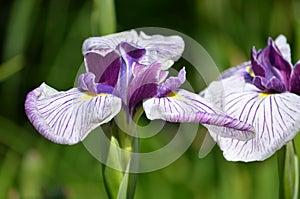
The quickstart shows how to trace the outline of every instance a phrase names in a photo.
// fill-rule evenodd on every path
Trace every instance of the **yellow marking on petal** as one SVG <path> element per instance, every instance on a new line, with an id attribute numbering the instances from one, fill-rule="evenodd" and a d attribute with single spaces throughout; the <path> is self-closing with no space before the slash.
<path id="1" fill-rule="evenodd" d="M 90 93 L 87 93 L 79 99 L 82 100 L 87 100 L 97 96 L 105 96 L 109 94 L 99 93 L 101 94 L 95 94 L 88 92 Z"/>
<path id="2" fill-rule="evenodd" d="M 165 96 L 167 97 L 174 98 L 180 100 L 184 100 L 184 97 L 181 96 L 177 94 L 178 93 L 173 91 L 169 93 Z"/>
<path id="3" fill-rule="evenodd" d="M 166 95 L 168 97 L 176 97 L 176 93 L 175 92 L 171 92 Z"/>
<path id="4" fill-rule="evenodd" d="M 268 96 L 272 94 L 268 93 L 263 92 L 259 94 L 258 97 L 260 99 Z"/>
<path id="5" fill-rule="evenodd" d="M 252 66 L 247 66 L 246 68 L 247 72 L 251 75 L 249 76 L 255 77 L 255 75 L 251 67 Z"/>

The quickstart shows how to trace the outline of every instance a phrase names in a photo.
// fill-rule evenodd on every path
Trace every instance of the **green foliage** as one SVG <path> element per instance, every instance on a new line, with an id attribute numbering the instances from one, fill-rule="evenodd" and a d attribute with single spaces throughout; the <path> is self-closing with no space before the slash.
<path id="1" fill-rule="evenodd" d="M 294 143 L 295 142 L 291 141 L 279 151 L 278 152 L 277 156 L 278 160 L 278 169 L 280 180 L 280 193 L 280 198 L 291 198 L 296 199 L 298 198 L 299 184 L 299 166 L 297 152 L 296 154 Z"/>
<path id="2" fill-rule="evenodd" d="M 299 2 L 295 0 L 262 1 L 258 0 L 249 1 L 237 0 L 224 1 L 220 0 L 202 0 L 180 1 L 168 0 L 122 1 L 102 0 L 86 1 L 54 0 L 48 1 L 36 0 L 1 1 L 0 40 L 0 100 L 1 104 L 0 115 L 0 198 L 40 198 L 55 199 L 106 198 L 100 163 L 90 155 L 82 144 L 74 146 L 63 146 L 52 143 L 41 136 L 30 124 L 25 115 L 23 105 L 27 93 L 44 81 L 61 91 L 72 87 L 78 68 L 82 63 L 81 46 L 84 39 L 95 34 L 103 34 L 146 26 L 159 26 L 180 31 L 194 38 L 205 47 L 221 70 L 248 60 L 252 46 L 263 47 L 267 41 L 268 36 L 274 37 L 281 33 L 285 34 L 292 46 L 294 63 L 300 58 Z M 140 174 L 137 183 L 136 198 L 155 198 L 174 199 L 178 198 L 233 199 L 263 198 L 268 199 L 277 198 L 278 182 L 276 159 L 272 157 L 266 161 L 247 164 L 226 162 L 217 146 L 205 159 L 199 159 L 198 154 L 202 138 L 202 128 L 194 143 L 181 158 L 168 167 L 155 172 Z M 142 141 L 141 150 L 154 150 L 168 140 L 172 132 L 152 139 L 148 142 Z M 300 149 L 299 135 L 295 142 L 295 147 Z M 190 79 L 195 84 L 199 84 L 200 80 Z"/>

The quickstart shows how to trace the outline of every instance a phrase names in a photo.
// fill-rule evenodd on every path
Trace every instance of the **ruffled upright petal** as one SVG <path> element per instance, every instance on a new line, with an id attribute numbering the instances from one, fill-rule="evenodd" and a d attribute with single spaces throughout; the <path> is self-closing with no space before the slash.
<path id="1" fill-rule="evenodd" d="M 122 49 L 126 51 L 124 52 L 133 58 L 139 57 L 139 63 L 145 65 L 150 65 L 156 62 L 162 63 L 163 68 L 166 69 L 170 67 L 174 62 L 180 58 L 183 52 L 184 48 L 184 42 L 182 38 L 178 36 L 146 35 L 142 30 L 139 34 L 134 30 L 130 30 L 132 31 L 128 31 L 105 36 L 99 37 L 92 37 L 85 40 L 83 46 L 82 51 L 84 55 L 90 51 L 96 51 L 104 56 L 111 52 L 116 50 L 120 43 Z M 123 54 L 123 51 L 118 53 Z"/>
<path id="2" fill-rule="evenodd" d="M 140 32 L 140 38 L 138 42 L 138 45 L 143 47 L 147 50 L 145 55 L 140 61 L 141 64 L 148 65 L 154 62 L 158 62 L 162 63 L 162 67 L 165 69 L 169 68 L 172 64 L 180 58 L 184 50 L 184 43 L 183 39 L 179 36 L 172 36 L 152 35 L 150 36 L 145 34 L 144 32 Z"/>
<path id="3" fill-rule="evenodd" d="M 251 139 L 254 135 L 254 131 L 251 125 L 249 125 L 238 120 L 228 116 L 222 113 L 218 108 L 214 108 L 208 101 L 196 94 L 180 89 L 173 92 L 164 97 L 157 97 L 149 99 L 144 101 L 143 105 L 147 118 L 151 120 L 162 119 L 171 122 L 189 122 L 207 124 L 207 127 L 212 128 L 217 131 L 221 135 L 227 137 L 238 137 L 243 140 Z"/>
<path id="4" fill-rule="evenodd" d="M 117 115 L 121 108 L 121 99 L 109 94 L 101 94 L 97 95 L 87 92 L 83 92 L 76 88 L 71 89 L 65 92 L 59 92 L 43 83 L 41 86 L 30 92 L 27 96 L 25 103 L 25 110 L 28 117 L 31 122 L 40 133 L 51 141 L 62 144 L 74 144 L 81 141 L 94 129 L 100 125 L 108 122 L 116 115 Z"/>
<path id="5" fill-rule="evenodd" d="M 280 35 L 275 39 L 275 43 L 278 49 L 281 53 L 284 59 L 288 61 L 289 62 L 291 62 L 291 51 L 290 46 L 287 42 L 287 40 L 285 36 L 284 35 Z"/>
<path id="6" fill-rule="evenodd" d="M 289 88 L 289 81 L 293 66 L 292 65 L 288 58 L 284 58 L 288 56 L 287 55 L 285 51 L 284 54 L 278 48 L 278 47 L 275 42 L 271 41 L 272 45 L 271 51 L 269 56 L 270 62 L 274 68 L 275 69 L 277 69 L 280 74 L 281 79 L 284 83 L 286 86 L 286 88 Z M 283 49 L 283 46 L 281 46 L 281 49 Z"/>
<path id="7" fill-rule="evenodd" d="M 95 50 L 101 54 L 103 56 L 104 56 L 108 53 L 116 49 L 116 48 L 120 43 L 125 42 L 135 43 L 138 39 L 138 35 L 136 31 L 134 30 L 130 30 L 132 31 L 126 31 L 118 33 L 108 35 L 100 37 L 91 37 L 85 40 L 82 47 L 82 53 L 85 54 L 89 51 Z"/>

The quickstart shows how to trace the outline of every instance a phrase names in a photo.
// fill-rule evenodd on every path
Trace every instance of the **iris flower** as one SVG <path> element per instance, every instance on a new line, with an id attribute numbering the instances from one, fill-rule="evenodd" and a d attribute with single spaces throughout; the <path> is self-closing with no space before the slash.
<path id="1" fill-rule="evenodd" d="M 58 91 L 43 83 L 28 94 L 25 104 L 26 114 L 33 125 L 43 136 L 56 143 L 72 145 L 81 141 L 94 129 L 100 125 L 111 121 L 120 111 L 124 111 L 127 117 L 133 117 L 138 108 L 143 107 L 147 118 L 151 120 L 162 119 L 171 122 L 190 122 L 203 123 L 209 125 L 215 125 L 214 129 L 226 137 L 238 137 L 244 140 L 251 138 L 254 134 L 252 126 L 226 115 L 217 108 L 213 107 L 208 101 L 194 93 L 179 88 L 184 82 L 186 73 L 184 67 L 180 70 L 177 77 L 167 77 L 168 73 L 167 69 L 180 58 L 184 48 L 184 40 L 178 36 L 164 36 L 158 35 L 148 36 L 142 32 L 138 33 L 133 30 L 105 36 L 88 38 L 84 41 L 82 49 L 86 71 L 78 77 L 78 87 L 65 91 Z"/>
<path id="2" fill-rule="evenodd" d="M 214 105 L 222 109 L 229 115 L 247 123 L 252 124 L 256 131 L 255 138 L 245 141 L 232 138 L 226 138 L 220 135 L 217 135 L 214 131 L 210 131 L 211 135 L 223 151 L 224 156 L 227 160 L 236 161 L 262 161 L 269 157 L 294 138 L 300 129 L 300 64 L 299 60 L 294 67 L 291 63 L 290 47 L 285 37 L 281 35 L 274 41 L 270 37 L 267 45 L 263 50 L 257 50 L 253 49 L 251 53 L 251 60 L 224 72 L 217 81 L 213 82 L 203 93 L 206 98 L 211 100 Z"/>

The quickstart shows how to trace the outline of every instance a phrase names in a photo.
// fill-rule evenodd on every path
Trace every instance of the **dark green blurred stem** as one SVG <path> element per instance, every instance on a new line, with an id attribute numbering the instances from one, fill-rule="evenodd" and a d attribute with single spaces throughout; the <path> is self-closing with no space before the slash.
<path id="1" fill-rule="evenodd" d="M 115 11 L 114 0 L 93 0 L 93 10 L 91 16 L 92 35 L 104 35 L 114 33 L 116 30 L 116 18 Z"/>
<path id="2" fill-rule="evenodd" d="M 282 199 L 292 199 L 290 198 L 296 199 L 298 198 L 299 182 L 299 175 L 298 158 L 294 145 L 294 141 L 290 141 L 290 142 L 277 152 L 278 167 L 279 181 L 279 198 Z"/>
<path id="3" fill-rule="evenodd" d="M 277 163 L 278 167 L 279 183 L 279 199 L 284 198 L 284 166 L 285 158 L 286 146 L 282 147 L 281 149 L 277 151 Z"/>
<path id="4" fill-rule="evenodd" d="M 126 112 L 122 110 L 120 113 L 110 125 L 108 136 L 109 136 L 111 146 L 116 146 L 123 150 L 123 152 L 112 147 L 107 151 L 107 161 L 113 162 L 117 166 L 122 169 L 118 170 L 109 167 L 103 164 L 102 171 L 103 177 L 106 190 L 109 198 L 114 199 L 116 198 L 121 199 L 133 199 L 135 191 L 137 179 L 137 173 L 130 173 L 130 171 L 137 171 L 138 161 L 137 156 L 132 155 L 132 153 L 139 153 L 139 139 L 135 135 L 137 134 L 135 126 L 137 121 L 141 115 L 143 111 L 138 111 L 134 116 L 132 121 L 130 115 L 125 113 Z"/>

